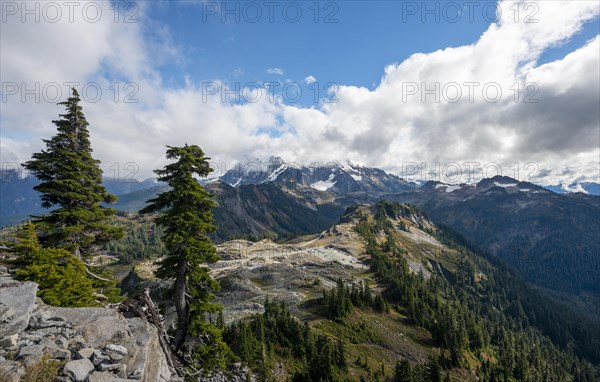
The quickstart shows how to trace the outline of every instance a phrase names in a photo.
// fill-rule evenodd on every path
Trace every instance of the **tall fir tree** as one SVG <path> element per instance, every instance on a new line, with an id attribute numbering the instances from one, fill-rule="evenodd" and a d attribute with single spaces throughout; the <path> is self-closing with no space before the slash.
<path id="1" fill-rule="evenodd" d="M 178 326 L 173 342 L 174 349 L 180 350 L 189 335 L 200 339 L 201 345 L 196 348 L 196 361 L 203 369 L 209 369 L 219 364 L 223 365 L 226 346 L 221 339 L 221 330 L 206 320 L 206 315 L 219 312 L 221 306 L 213 302 L 215 292 L 219 287 L 218 282 L 211 278 L 207 264 L 218 261 L 216 250 L 208 234 L 217 230 L 212 221 L 212 209 L 215 204 L 211 196 L 199 183 L 195 177 L 206 177 L 212 170 L 200 147 L 187 144 L 181 148 L 168 146 L 167 158 L 175 161 L 156 171 L 158 180 L 167 183 L 171 188 L 149 201 L 142 213 L 162 212 L 155 222 L 164 228 L 163 240 L 167 252 L 156 273 L 159 278 L 174 278 L 173 296 L 178 318 Z"/>
<path id="2" fill-rule="evenodd" d="M 123 236 L 123 230 L 109 222 L 116 211 L 100 204 L 116 202 L 116 197 L 108 193 L 102 183 L 102 171 L 99 166 L 100 162 L 92 157 L 92 150 L 89 137 L 88 124 L 79 103 L 81 98 L 73 87 L 72 96 L 66 101 L 58 104 L 66 106 L 66 114 L 59 114 L 60 119 L 53 121 L 57 128 L 57 134 L 48 140 L 44 140 L 46 148 L 32 156 L 31 160 L 23 164 L 41 183 L 33 188 L 41 193 L 42 206 L 46 208 L 58 207 L 46 215 L 35 217 L 34 221 L 39 229 L 40 240 L 43 245 L 68 250 L 81 259 L 91 255 L 105 243 Z"/>

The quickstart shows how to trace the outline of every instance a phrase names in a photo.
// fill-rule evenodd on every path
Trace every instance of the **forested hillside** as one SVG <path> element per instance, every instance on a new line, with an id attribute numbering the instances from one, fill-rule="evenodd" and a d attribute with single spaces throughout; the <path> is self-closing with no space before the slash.
<path id="1" fill-rule="evenodd" d="M 529 381 L 554 380 L 596 380 L 598 376 L 588 363 L 578 361 L 578 356 L 596 363 L 600 360 L 600 326 L 583 320 L 529 288 L 516 276 L 497 262 L 493 265 L 481 256 L 475 254 L 465 247 L 457 236 L 442 228 L 431 232 L 444 243 L 459 250 L 463 257 L 455 274 L 450 278 L 439 275 L 426 280 L 421 276 L 412 274 L 403 255 L 404 249 L 396 244 L 395 235 L 399 222 L 411 209 L 400 205 L 383 202 L 377 205 L 373 217 L 362 214 L 357 229 L 367 242 L 367 252 L 372 255 L 371 268 L 385 287 L 384 297 L 417 324 L 428 329 L 443 349 L 442 364 L 449 366 L 464 365 L 475 360 L 480 363 L 479 373 L 483 380 L 525 380 Z"/>

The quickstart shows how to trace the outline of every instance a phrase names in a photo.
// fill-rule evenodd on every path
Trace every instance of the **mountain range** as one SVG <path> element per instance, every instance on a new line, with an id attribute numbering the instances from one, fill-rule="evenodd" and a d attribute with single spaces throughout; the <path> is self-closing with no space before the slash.
<path id="1" fill-rule="evenodd" d="M 451 227 L 474 246 L 499 257 L 522 274 L 526 280 L 559 293 L 573 295 L 592 294 L 595 300 L 600 290 L 600 198 L 582 193 L 558 194 L 538 185 L 500 176 L 470 184 L 451 185 L 433 181 L 420 185 L 403 179 L 379 169 L 360 166 L 347 160 L 312 166 L 303 166 L 285 162 L 276 156 L 264 161 L 250 161 L 245 165 L 239 165 L 217 178 L 203 180 L 207 189 L 214 194 L 217 204 L 213 214 L 218 230 L 213 239 L 220 242 L 234 238 L 258 239 L 265 238 L 281 238 L 320 232 L 338 221 L 347 207 L 358 204 L 389 200 L 416 205 L 438 223 Z M 2 225 L 13 224 L 27 218 L 31 214 L 43 214 L 37 193 L 31 189 L 36 183 L 32 177 L 20 178 L 16 174 L 4 174 L 1 188 Z M 165 186 L 152 180 L 136 183 L 127 183 L 106 179 L 104 183 L 109 191 L 120 196 L 113 208 L 124 211 L 136 211 L 142 208 L 147 200 L 164 190 Z"/>
<path id="2" fill-rule="evenodd" d="M 361 166 L 353 163 L 349 160 L 345 160 L 309 166 L 303 166 L 293 163 L 286 163 L 279 157 L 272 156 L 266 161 L 256 160 L 250 161 L 245 164 L 238 163 L 235 168 L 227 172 L 218 179 L 234 187 L 242 185 L 255 184 L 260 184 L 268 182 L 283 183 L 291 182 L 309 186 L 320 191 L 330 191 L 335 193 L 364 192 L 400 192 L 415 188 L 417 184 L 387 173 L 380 169 Z"/>

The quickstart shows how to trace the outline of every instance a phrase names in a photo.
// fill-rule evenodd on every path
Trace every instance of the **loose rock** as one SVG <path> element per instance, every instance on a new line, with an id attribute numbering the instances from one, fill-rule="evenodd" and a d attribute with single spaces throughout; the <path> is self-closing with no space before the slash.
<path id="1" fill-rule="evenodd" d="M 89 348 L 84 348 L 79 350 L 77 353 L 80 359 L 88 359 L 94 354 L 94 350 L 95 349 L 87 347 Z"/>
<path id="2" fill-rule="evenodd" d="M 108 344 L 105 349 L 109 351 L 118 353 L 122 355 L 127 355 L 128 353 L 127 348 L 124 347 L 124 346 L 112 344 Z"/>
<path id="3" fill-rule="evenodd" d="M 102 364 L 98 366 L 98 370 L 102 372 L 105 371 L 115 371 L 120 369 L 122 365 L 120 364 Z"/>
<path id="4" fill-rule="evenodd" d="M 88 377 L 90 373 L 94 370 L 94 366 L 89 359 L 82 359 L 80 360 L 70 361 L 65 365 L 64 369 L 64 373 L 75 381 L 78 382 L 84 382 Z"/>

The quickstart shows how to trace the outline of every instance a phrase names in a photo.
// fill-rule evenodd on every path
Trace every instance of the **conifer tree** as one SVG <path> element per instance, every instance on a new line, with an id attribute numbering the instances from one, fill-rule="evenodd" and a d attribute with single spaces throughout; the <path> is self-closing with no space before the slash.
<path id="1" fill-rule="evenodd" d="M 215 292 L 219 286 L 217 281 L 211 278 L 207 264 L 218 261 L 216 249 L 208 235 L 216 229 L 212 222 L 212 210 L 214 203 L 211 196 L 198 182 L 193 176 L 206 177 L 212 170 L 200 147 L 187 144 L 181 148 L 168 146 L 167 158 L 175 161 L 156 171 L 158 181 L 166 182 L 170 186 L 169 190 L 148 201 L 149 205 L 143 209 L 142 213 L 162 212 L 155 222 L 164 228 L 163 240 L 168 254 L 161 262 L 156 275 L 161 278 L 174 278 L 173 296 L 178 318 L 177 331 L 173 341 L 173 347 L 179 351 L 189 334 L 201 339 L 202 344 L 196 353 L 203 356 L 198 358 L 207 369 L 222 361 L 227 347 L 221 340 L 221 331 L 205 319 L 205 314 L 216 313 L 221 309 L 220 305 L 213 302 Z"/>
<path id="2" fill-rule="evenodd" d="M 410 363 L 406 360 L 402 360 L 397 362 L 393 379 L 393 382 L 410 382 L 414 381 L 412 369 Z"/>
<path id="3" fill-rule="evenodd" d="M 427 380 L 431 382 L 442 382 L 440 368 L 436 359 L 431 358 L 427 365 L 427 369 L 426 373 L 427 377 Z"/>
<path id="4" fill-rule="evenodd" d="M 63 249 L 51 248 L 43 248 L 39 243 L 35 231 L 35 225 L 28 221 L 17 234 L 18 242 L 12 245 L 11 251 L 18 256 L 17 261 L 20 267 L 17 271 L 17 277 L 21 279 L 36 282 L 38 286 L 38 296 L 45 302 L 51 305 L 69 307 L 79 307 L 95 305 L 95 298 L 91 280 L 86 276 L 84 263 L 73 254 Z"/>
<path id="5" fill-rule="evenodd" d="M 103 206 L 99 203 L 111 203 L 116 201 L 116 197 L 108 193 L 102 185 L 102 171 L 99 166 L 99 161 L 93 158 L 88 129 L 88 123 L 79 104 L 80 98 L 78 92 L 73 88 L 72 96 L 60 104 L 66 106 L 66 114 L 59 115 L 60 119 L 52 122 L 57 126 L 57 134 L 48 140 L 44 140 L 47 147 L 40 152 L 34 153 L 31 160 L 23 164 L 41 183 L 33 188 L 41 193 L 42 204 L 44 208 L 58 207 L 48 214 L 34 219 L 40 232 L 40 240 L 44 246 L 62 248 L 74 253 L 80 259 L 91 254 L 109 240 L 120 238 L 123 234 L 122 229 L 109 223 L 109 219 L 114 215 L 115 210 Z"/>

